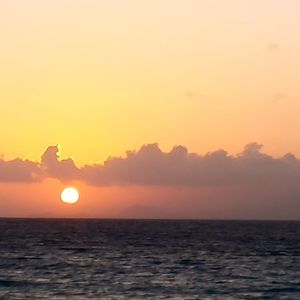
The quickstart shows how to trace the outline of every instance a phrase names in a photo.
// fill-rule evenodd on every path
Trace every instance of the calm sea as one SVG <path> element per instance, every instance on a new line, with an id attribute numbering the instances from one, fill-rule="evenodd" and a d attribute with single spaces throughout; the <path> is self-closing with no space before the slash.
<path id="1" fill-rule="evenodd" d="M 3 219 L 0 222 L 0 299 L 191 299 L 300 299 L 300 222 L 214 221 L 132 221 L 104 220 L 37 220 Z"/>

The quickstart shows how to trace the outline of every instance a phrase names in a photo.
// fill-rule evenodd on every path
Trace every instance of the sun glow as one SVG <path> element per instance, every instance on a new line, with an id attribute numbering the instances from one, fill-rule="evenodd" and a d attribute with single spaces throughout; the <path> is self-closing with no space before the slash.
<path id="1" fill-rule="evenodd" d="M 79 199 L 79 193 L 77 189 L 72 187 L 68 187 L 64 189 L 61 194 L 61 199 L 64 203 L 69 204 L 75 204 Z"/>

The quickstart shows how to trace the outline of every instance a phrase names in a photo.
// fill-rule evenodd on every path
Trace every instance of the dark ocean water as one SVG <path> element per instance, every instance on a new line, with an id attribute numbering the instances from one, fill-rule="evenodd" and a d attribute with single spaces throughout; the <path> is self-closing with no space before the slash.
<path id="1" fill-rule="evenodd" d="M 0 292 L 2 299 L 300 299 L 300 222 L 256 222 L 222 221 L 126 221 L 104 220 L 15 220 L 1 219 L 0 224 Z"/>

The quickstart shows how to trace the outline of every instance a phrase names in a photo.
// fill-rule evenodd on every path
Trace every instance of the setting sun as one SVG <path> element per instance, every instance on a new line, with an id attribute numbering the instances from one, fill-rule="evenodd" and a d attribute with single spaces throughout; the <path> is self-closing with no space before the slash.
<path id="1" fill-rule="evenodd" d="M 61 194 L 61 199 L 64 203 L 69 204 L 75 204 L 79 199 L 79 194 L 78 190 L 72 187 L 68 187 L 64 189 Z"/>

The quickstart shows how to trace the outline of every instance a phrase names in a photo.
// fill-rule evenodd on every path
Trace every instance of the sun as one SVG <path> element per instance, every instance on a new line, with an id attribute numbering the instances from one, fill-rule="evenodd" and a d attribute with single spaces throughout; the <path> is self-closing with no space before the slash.
<path id="1" fill-rule="evenodd" d="M 79 193 L 77 189 L 73 187 L 68 187 L 64 189 L 61 194 L 61 198 L 62 202 L 66 203 L 67 204 L 75 204 L 79 199 Z"/>

